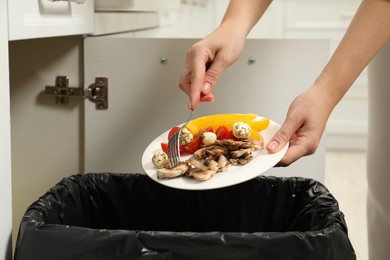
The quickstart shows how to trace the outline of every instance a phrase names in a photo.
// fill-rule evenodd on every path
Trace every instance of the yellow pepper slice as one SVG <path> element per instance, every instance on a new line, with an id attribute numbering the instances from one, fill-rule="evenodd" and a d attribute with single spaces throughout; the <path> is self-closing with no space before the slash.
<path id="1" fill-rule="evenodd" d="M 254 114 L 214 114 L 216 115 L 211 115 L 197 118 L 189 122 L 186 127 L 188 129 L 194 134 L 195 134 L 200 130 L 210 127 L 213 128 L 213 131 L 216 131 L 217 128 L 222 125 L 226 126 L 230 131 L 232 128 L 233 123 L 237 122 L 238 121 L 244 121 L 246 122 L 254 120 L 258 116 Z"/>
<path id="2" fill-rule="evenodd" d="M 259 132 L 265 129 L 269 126 L 270 122 L 271 121 L 267 118 L 263 118 L 263 119 L 257 121 L 253 121 L 245 122 L 252 128 L 252 132 L 250 136 L 248 137 L 254 139 L 259 140 L 261 136 L 260 137 Z"/>
<path id="3" fill-rule="evenodd" d="M 219 114 L 206 116 L 197 118 L 189 122 L 186 127 L 188 129 L 194 134 L 198 133 L 200 130 L 211 127 L 215 132 L 219 126 L 227 126 L 228 130 L 232 130 L 232 125 L 236 122 L 245 122 L 249 124 L 252 129 L 252 133 L 250 137 L 251 138 L 258 140 L 262 137 L 259 134 L 259 132 L 267 128 L 270 122 L 268 118 L 264 118 L 260 120 L 254 121 L 258 116 L 255 114 L 248 113 L 250 114 Z"/>

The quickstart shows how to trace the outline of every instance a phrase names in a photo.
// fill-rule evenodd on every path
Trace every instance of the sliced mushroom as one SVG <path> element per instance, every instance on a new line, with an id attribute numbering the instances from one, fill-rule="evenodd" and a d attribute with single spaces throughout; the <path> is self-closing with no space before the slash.
<path id="1" fill-rule="evenodd" d="M 173 168 L 165 168 L 157 169 L 157 174 L 158 178 L 175 178 L 187 172 L 189 167 L 187 163 L 183 162 Z"/>
<path id="2" fill-rule="evenodd" d="M 218 164 L 215 160 L 210 160 L 206 161 L 206 160 L 202 161 L 194 159 L 189 159 L 187 162 L 189 166 L 189 170 L 187 171 L 186 175 L 194 178 L 198 180 L 203 181 L 210 179 L 218 170 Z"/>
<path id="3" fill-rule="evenodd" d="M 211 158 L 215 160 L 217 160 L 221 154 L 222 155 L 223 155 L 228 153 L 228 149 L 225 147 L 224 147 L 212 145 L 211 146 L 207 146 L 200 149 L 195 152 L 194 155 L 197 159 L 202 159 Z"/>
<path id="4" fill-rule="evenodd" d="M 218 172 L 223 172 L 227 170 L 230 165 L 231 165 L 227 159 L 224 155 L 220 155 L 219 159 L 218 160 Z"/>
<path id="5" fill-rule="evenodd" d="M 232 158 L 236 159 L 241 158 L 245 158 L 250 155 L 251 155 L 251 154 L 254 150 L 254 148 L 245 148 L 247 149 L 242 149 L 234 151 L 231 151 L 230 154 Z"/>
<path id="6" fill-rule="evenodd" d="M 261 140 L 257 140 L 245 138 L 244 139 L 240 139 L 236 141 L 234 140 L 229 139 L 225 140 L 217 140 L 215 144 L 215 145 L 219 145 L 219 146 L 228 148 L 231 152 L 231 150 L 236 150 L 249 148 L 262 149 L 264 145 L 264 143 L 262 139 Z"/>
<path id="7" fill-rule="evenodd" d="M 239 164 L 244 165 L 250 162 L 254 157 L 252 156 L 248 156 L 244 158 L 239 158 L 238 160 Z"/>

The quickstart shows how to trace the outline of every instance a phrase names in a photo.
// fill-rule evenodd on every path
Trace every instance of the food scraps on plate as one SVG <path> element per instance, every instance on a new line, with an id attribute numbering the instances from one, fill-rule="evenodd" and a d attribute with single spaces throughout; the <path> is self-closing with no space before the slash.
<path id="1" fill-rule="evenodd" d="M 198 118 L 190 121 L 182 131 L 180 135 L 180 155 L 191 155 L 189 159 L 185 160 L 175 167 L 171 167 L 168 156 L 168 140 L 179 130 L 179 126 L 175 126 L 169 131 L 166 142 L 161 142 L 161 150 L 155 153 L 152 158 L 152 163 L 156 169 L 158 178 L 175 178 L 181 176 L 194 178 L 200 181 L 204 181 L 209 179 L 217 173 L 226 171 L 229 167 L 248 164 L 260 150 L 264 148 L 264 143 L 260 132 L 268 127 L 270 122 L 268 118 L 263 118 L 259 120 L 257 115 L 253 114 L 218 114 Z"/>

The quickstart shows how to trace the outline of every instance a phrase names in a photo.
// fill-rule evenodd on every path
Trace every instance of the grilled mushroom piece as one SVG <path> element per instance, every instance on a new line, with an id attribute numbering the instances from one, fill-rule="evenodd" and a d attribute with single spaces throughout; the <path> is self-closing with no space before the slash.
<path id="1" fill-rule="evenodd" d="M 239 158 L 238 160 L 239 164 L 244 165 L 250 162 L 254 157 L 252 156 L 248 156 L 244 158 Z"/>
<path id="2" fill-rule="evenodd" d="M 252 154 L 252 153 L 254 150 L 254 148 L 247 148 L 245 149 L 241 149 L 233 151 L 230 151 L 230 154 L 232 158 L 237 159 L 241 158 L 245 158 Z"/>
<path id="3" fill-rule="evenodd" d="M 228 148 L 214 145 L 210 145 L 212 146 L 206 146 L 202 148 L 197 150 L 194 154 L 195 158 L 199 159 L 203 159 L 210 158 L 215 160 L 219 160 L 218 159 L 220 155 L 224 155 L 228 153 Z"/>
<path id="4" fill-rule="evenodd" d="M 263 140 L 257 140 L 245 138 L 244 139 L 240 139 L 236 141 L 231 139 L 221 140 L 217 140 L 215 144 L 215 145 L 219 145 L 219 146 L 228 148 L 228 150 L 233 150 L 244 149 L 248 148 L 261 149 L 264 147 L 264 143 Z"/>
<path id="5" fill-rule="evenodd" d="M 186 161 L 189 166 L 189 168 L 186 174 L 186 175 L 194 178 L 198 180 L 203 181 L 210 179 L 213 175 L 217 173 L 218 169 L 218 164 L 216 161 L 212 160 L 204 160 L 190 159 Z"/>
<path id="6" fill-rule="evenodd" d="M 160 178 L 175 178 L 187 172 L 189 168 L 188 164 L 185 162 L 181 162 L 180 164 L 173 168 L 163 168 L 157 169 L 157 177 Z"/>
<path id="7" fill-rule="evenodd" d="M 218 162 L 218 172 L 222 172 L 226 171 L 231 164 L 224 155 L 220 155 L 220 156 L 217 162 Z"/>

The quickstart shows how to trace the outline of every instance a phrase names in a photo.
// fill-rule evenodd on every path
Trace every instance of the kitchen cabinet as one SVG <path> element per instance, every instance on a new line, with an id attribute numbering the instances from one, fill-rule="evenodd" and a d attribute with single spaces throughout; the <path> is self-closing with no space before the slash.
<path id="1" fill-rule="evenodd" d="M 83 110 L 84 100 L 76 98 L 70 99 L 67 105 L 57 104 L 55 98 L 44 94 L 45 86 L 54 85 L 56 75 L 67 75 L 69 79 L 69 85 L 75 87 L 83 86 L 83 65 L 82 61 L 83 43 L 83 36 L 68 36 L 64 37 L 53 37 L 19 41 L 13 41 L 9 42 L 10 76 L 10 97 L 11 123 L 12 127 L 11 136 L 12 176 L 12 212 L 13 233 L 12 238 L 14 248 L 21 218 L 29 205 L 64 177 L 82 172 L 83 142 Z M 11 198 L 11 190 L 7 198 Z"/>
<path id="2" fill-rule="evenodd" d="M 57 0 L 13 0 L 8 2 L 8 12 L 9 40 L 15 40 L 48 37 L 71 35 L 94 33 L 94 0 L 67 0 L 63 1 Z"/>
<path id="3" fill-rule="evenodd" d="M 1 170 L 0 177 L 1 181 L 0 182 L 0 259 L 11 260 L 11 242 L 12 220 L 12 201 L 11 192 L 12 188 L 11 177 L 11 164 L 10 115 L 10 105 L 9 82 L 8 48 L 7 19 L 8 15 L 7 10 L 7 5 L 6 1 L 0 1 L 0 56 L 2 57 L 0 61 L 0 141 L 0 166 Z"/>
<path id="4" fill-rule="evenodd" d="M 95 27 L 93 35 L 100 35 L 127 32 L 129 31 L 132 32 L 139 30 L 143 30 L 147 29 L 156 28 L 159 26 L 159 15 L 157 11 L 129 12 L 95 12 Z"/>

